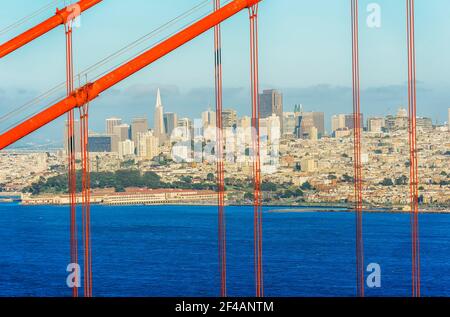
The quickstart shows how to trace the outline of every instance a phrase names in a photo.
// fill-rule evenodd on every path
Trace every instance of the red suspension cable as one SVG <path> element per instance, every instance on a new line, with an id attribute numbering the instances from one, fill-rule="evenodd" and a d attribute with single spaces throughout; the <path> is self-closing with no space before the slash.
<path id="1" fill-rule="evenodd" d="M 70 209 L 70 253 L 71 263 L 78 264 L 78 254 L 76 210 L 76 164 L 75 157 L 76 153 L 75 142 L 74 111 L 72 110 L 68 112 L 67 125 L 68 174 L 68 186 Z M 66 48 L 66 74 L 67 96 L 71 95 L 74 89 L 73 70 L 73 60 L 72 37 L 72 30 L 71 23 L 65 24 Z M 75 275 L 75 279 L 77 282 L 72 289 L 72 297 L 78 297 L 78 282 L 80 277 L 78 275 L 76 270 Z"/>
<path id="2" fill-rule="evenodd" d="M 408 110 L 409 124 L 408 129 L 410 152 L 410 198 L 411 220 L 412 260 L 412 297 L 420 297 L 420 247 L 419 243 L 418 196 L 418 155 L 417 150 L 416 103 L 416 67 L 415 44 L 414 17 L 414 0 L 406 0 L 407 22 L 408 75 Z"/>
<path id="3" fill-rule="evenodd" d="M 224 210 L 225 202 L 224 168 L 223 149 L 223 132 L 222 109 L 222 100 L 223 95 L 222 90 L 222 71 L 221 48 L 221 32 L 220 23 L 214 27 L 214 45 L 215 67 L 215 92 L 216 114 L 216 137 L 217 177 L 218 203 L 218 233 L 219 255 L 219 266 L 221 278 L 221 296 L 224 297 L 227 295 L 226 267 L 226 226 Z M 220 10 L 220 0 L 214 0 L 214 11 Z"/>
<path id="4" fill-rule="evenodd" d="M 84 293 L 85 297 L 92 297 L 92 277 L 91 248 L 90 225 L 90 169 L 89 158 L 88 135 L 88 116 L 89 104 L 86 104 L 80 108 L 80 120 L 82 163 L 82 218 L 84 253 Z"/>
<path id="5" fill-rule="evenodd" d="M 261 180 L 260 144 L 260 135 L 259 126 L 260 113 L 259 92 L 258 39 L 258 20 L 257 18 L 258 4 L 249 7 L 250 27 L 250 44 L 251 84 L 252 114 L 252 138 L 253 160 L 254 197 L 254 246 L 256 297 L 264 297 L 263 273 L 262 264 L 262 209 Z"/>
<path id="6" fill-rule="evenodd" d="M 357 295 L 360 297 L 364 297 L 364 254 L 363 250 L 362 205 L 363 200 L 362 193 L 363 189 L 362 184 L 362 171 L 361 148 L 361 120 L 360 97 L 359 59 L 359 50 L 358 19 L 358 0 L 351 0 L 352 34 L 352 67 L 353 89 L 353 109 L 354 131 L 354 191 L 355 203 L 356 225 L 356 269 Z"/>

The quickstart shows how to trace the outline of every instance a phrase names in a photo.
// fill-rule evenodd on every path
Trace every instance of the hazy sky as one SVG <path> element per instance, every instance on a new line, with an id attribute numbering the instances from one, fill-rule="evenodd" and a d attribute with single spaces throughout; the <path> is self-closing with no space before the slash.
<path id="1" fill-rule="evenodd" d="M 306 110 L 325 111 L 327 122 L 332 114 L 351 112 L 351 57 L 350 0 L 263 0 L 260 6 L 260 72 L 261 88 L 279 88 L 284 94 L 284 109 L 291 112 L 294 104 L 303 104 Z M 212 32 L 208 32 L 118 85 L 91 104 L 91 129 L 100 132 L 104 130 L 104 117 L 119 116 L 125 120 L 144 115 L 152 122 L 156 88 L 161 87 L 165 112 L 178 112 L 181 116 L 198 117 L 209 105 L 213 106 L 213 45 Z M 362 111 L 367 115 L 382 115 L 395 112 L 399 105 L 406 105 L 406 85 L 407 73 L 405 0 L 360 0 L 360 46 L 362 98 Z M 76 73 L 95 63 L 196 5 L 203 0 L 105 0 L 100 4 L 82 15 L 80 27 L 75 30 L 74 41 Z M 446 121 L 447 109 L 450 105 L 450 79 L 448 75 L 450 68 L 450 0 L 416 0 L 416 32 L 418 92 L 418 113 L 442 122 Z M 0 117 L 65 80 L 64 29 L 60 27 L 0 61 Z M 224 106 L 237 109 L 240 114 L 249 114 L 249 29 L 247 12 L 242 12 L 223 23 Z M 2 0 L 0 12 L 0 42 L 4 42 L 16 34 L 53 13 L 53 8 L 11 32 L 1 35 L 1 30 L 23 17 L 48 4 L 51 0 Z M 88 75 L 91 79 L 144 48 L 172 33 L 187 23 L 207 12 L 208 6 L 117 60 Z M 366 25 L 367 5 L 375 2 L 381 6 L 381 28 L 370 28 Z M 59 139 L 63 121 L 59 120 L 27 140 Z M 22 118 L 45 106 L 50 99 L 29 110 Z M 0 123 L 2 130 L 15 120 Z"/>

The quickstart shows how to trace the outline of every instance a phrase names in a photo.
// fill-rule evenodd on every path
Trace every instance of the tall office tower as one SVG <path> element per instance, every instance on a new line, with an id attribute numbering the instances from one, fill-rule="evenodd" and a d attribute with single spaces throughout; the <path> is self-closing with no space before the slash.
<path id="1" fill-rule="evenodd" d="M 294 113 L 297 115 L 301 115 L 299 114 L 303 113 L 303 105 L 301 104 L 297 104 L 295 105 L 294 106 Z"/>
<path id="2" fill-rule="evenodd" d="M 373 132 L 378 133 L 382 132 L 385 127 L 385 118 L 379 117 L 371 117 L 373 118 L 368 118 L 367 123 L 367 127 L 369 132 Z"/>
<path id="3" fill-rule="evenodd" d="M 237 139 L 239 143 L 239 146 L 248 147 L 246 146 L 251 146 L 252 142 L 251 117 L 247 116 L 242 116 L 238 121 L 238 128 Z"/>
<path id="4" fill-rule="evenodd" d="M 302 113 L 301 125 L 300 132 L 300 138 L 308 139 L 311 132 L 311 130 L 314 126 L 314 122 L 313 117 L 311 112 L 307 113 Z"/>
<path id="5" fill-rule="evenodd" d="M 104 134 L 89 134 L 88 139 L 89 151 L 93 153 L 106 152 L 111 152 L 112 148 L 112 135 Z"/>
<path id="6" fill-rule="evenodd" d="M 75 143 L 75 153 L 80 153 L 81 151 L 81 139 L 80 126 L 79 121 L 75 120 L 74 123 L 74 131 L 75 137 L 74 135 Z M 63 139 L 64 145 L 64 149 L 65 153 L 68 153 L 68 123 L 66 120 L 65 124 L 64 135 L 64 141 Z"/>
<path id="7" fill-rule="evenodd" d="M 297 117 L 295 112 L 285 112 L 283 113 L 282 124 L 283 129 L 282 134 L 284 136 L 291 137 L 295 135 L 295 126 L 296 128 Z"/>
<path id="8" fill-rule="evenodd" d="M 318 139 L 318 130 L 315 126 L 311 127 L 309 135 L 309 139 L 313 141 L 317 141 Z"/>
<path id="9" fill-rule="evenodd" d="M 159 88 L 158 88 L 155 108 L 154 115 L 154 127 L 153 132 L 154 130 L 154 135 L 159 138 L 160 142 L 164 141 L 164 137 L 165 135 L 164 130 L 163 109 L 160 92 Z"/>
<path id="10" fill-rule="evenodd" d="M 281 120 L 283 116 L 283 98 L 282 93 L 277 90 L 264 90 L 262 94 L 259 95 L 260 101 L 260 112 L 261 118 L 266 118 L 274 114 L 278 116 Z"/>
<path id="11" fill-rule="evenodd" d="M 178 121 L 177 114 L 175 113 L 164 113 L 163 117 L 164 125 L 164 132 L 166 136 L 170 138 L 171 135 L 173 130 L 177 127 Z"/>
<path id="12" fill-rule="evenodd" d="M 324 113 L 322 112 L 303 112 L 302 114 L 301 127 L 301 131 L 302 137 L 307 138 L 308 138 L 311 132 L 311 128 L 313 127 L 317 128 L 318 132 L 318 136 L 319 138 L 323 136 L 325 132 Z"/>
<path id="13" fill-rule="evenodd" d="M 348 114 L 346 115 L 345 116 L 345 128 L 352 130 L 354 129 L 354 115 L 352 114 Z M 364 124 L 363 119 L 364 117 L 362 113 L 360 115 L 361 128 L 364 128 Z"/>
<path id="14" fill-rule="evenodd" d="M 265 127 L 266 129 L 267 135 L 269 142 L 279 141 L 281 134 L 281 122 L 280 118 L 275 114 L 273 114 L 267 118 L 261 119 L 261 128 Z"/>
<path id="15" fill-rule="evenodd" d="M 119 136 L 115 134 L 110 134 L 112 135 L 109 135 L 111 139 L 111 152 L 118 153 L 118 146 L 119 140 Z"/>
<path id="16" fill-rule="evenodd" d="M 119 156 L 120 158 L 124 158 L 126 156 L 134 155 L 134 151 L 135 147 L 134 142 L 128 139 L 127 140 L 119 142 L 118 145 L 118 150 Z"/>
<path id="17" fill-rule="evenodd" d="M 210 127 L 215 128 L 216 126 L 216 112 L 212 111 L 210 110 L 212 109 L 208 109 L 208 110 L 202 113 L 202 125 L 203 129 L 206 129 Z"/>
<path id="18" fill-rule="evenodd" d="M 340 114 L 336 115 L 333 115 L 331 121 L 331 128 L 332 132 L 336 131 L 337 130 L 346 128 L 346 115 L 344 114 Z"/>
<path id="19" fill-rule="evenodd" d="M 237 126 L 237 113 L 235 110 L 229 109 L 224 109 L 222 112 L 223 128 L 226 128 L 233 127 Z"/>
<path id="20" fill-rule="evenodd" d="M 136 147 L 137 145 L 137 137 L 139 133 L 146 133 L 148 130 L 148 120 L 145 118 L 136 118 L 132 120 L 131 129 L 131 139 L 135 144 Z"/>
<path id="21" fill-rule="evenodd" d="M 192 121 L 188 118 L 182 118 L 178 120 L 177 124 L 176 133 L 171 134 L 174 138 L 175 139 L 171 141 L 179 140 L 183 141 L 188 140 L 190 140 L 193 135 L 193 126 Z"/>
<path id="22" fill-rule="evenodd" d="M 112 135 L 113 133 L 114 135 L 114 127 L 121 124 L 122 123 L 122 119 L 113 117 L 114 118 L 107 118 L 106 121 L 106 134 Z"/>
<path id="23" fill-rule="evenodd" d="M 117 136 L 118 138 L 117 142 L 122 142 L 128 140 L 130 137 L 130 126 L 127 124 L 120 124 L 122 125 L 115 126 L 113 129 L 113 134 Z"/>
<path id="24" fill-rule="evenodd" d="M 139 133 L 137 139 L 138 137 L 137 153 L 138 157 L 142 158 L 143 159 L 148 159 L 150 160 L 159 155 L 159 139 L 155 136 L 154 136 L 152 132 L 149 131 L 145 133 Z"/>

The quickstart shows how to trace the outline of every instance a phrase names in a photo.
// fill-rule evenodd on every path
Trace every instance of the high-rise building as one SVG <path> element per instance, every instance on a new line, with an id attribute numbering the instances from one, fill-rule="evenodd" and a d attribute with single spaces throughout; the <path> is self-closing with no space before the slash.
<path id="1" fill-rule="evenodd" d="M 367 127 L 369 132 L 379 133 L 382 132 L 385 127 L 385 118 L 379 117 L 371 117 L 373 118 L 368 118 L 367 123 Z"/>
<path id="2" fill-rule="evenodd" d="M 173 130 L 177 127 L 178 121 L 177 114 L 175 113 L 164 113 L 163 117 L 164 125 L 164 132 L 169 138 L 171 135 Z"/>
<path id="3" fill-rule="evenodd" d="M 295 130 L 297 119 L 296 113 L 294 112 L 285 112 L 283 113 L 282 124 L 282 135 L 285 136 L 294 136 L 295 134 Z"/>
<path id="4" fill-rule="evenodd" d="M 159 139 L 155 136 L 154 136 L 152 132 L 149 131 L 145 133 L 139 133 L 138 136 L 137 155 L 141 158 L 150 160 L 159 155 Z"/>
<path id="5" fill-rule="evenodd" d="M 145 118 L 136 118 L 132 120 L 131 129 L 131 139 L 135 144 L 136 147 L 137 145 L 137 137 L 139 133 L 146 133 L 148 130 L 148 120 Z"/>
<path id="6" fill-rule="evenodd" d="M 313 141 L 317 141 L 318 139 L 318 130 L 314 125 L 310 130 L 309 139 Z"/>
<path id="7" fill-rule="evenodd" d="M 223 127 L 226 128 L 232 127 L 236 127 L 237 125 L 237 113 L 235 110 L 231 109 L 224 109 L 222 112 Z"/>
<path id="8" fill-rule="evenodd" d="M 128 140 L 130 137 L 130 126 L 127 124 L 120 124 L 122 125 L 114 126 L 113 130 L 113 134 L 117 136 L 118 138 L 117 142 L 122 142 Z"/>
<path id="9" fill-rule="evenodd" d="M 339 114 L 337 115 L 333 115 L 331 121 L 331 128 L 332 132 L 333 132 L 339 129 L 343 129 L 346 128 L 346 115 L 344 114 Z"/>
<path id="10" fill-rule="evenodd" d="M 303 138 L 309 138 L 311 132 L 311 128 L 314 127 L 317 129 L 318 135 L 319 138 L 323 136 L 325 132 L 324 113 L 322 112 L 302 112 L 299 117 L 301 117 L 300 122 L 301 122 L 300 137 Z"/>
<path id="11" fill-rule="evenodd" d="M 278 141 L 280 137 L 281 131 L 280 124 L 281 126 L 280 119 L 276 114 L 272 114 L 270 117 L 264 118 L 260 120 L 260 128 L 262 129 L 266 129 L 266 134 L 269 141 L 269 142 Z"/>
<path id="12" fill-rule="evenodd" d="M 114 127 L 121 124 L 122 123 L 122 119 L 113 117 L 114 118 L 107 118 L 106 121 L 106 134 L 110 135 L 114 134 Z"/>
<path id="13" fill-rule="evenodd" d="M 202 125 L 203 129 L 206 129 L 211 127 L 214 128 L 216 127 L 216 112 L 212 111 L 210 110 L 212 109 L 208 109 L 208 110 L 202 113 Z"/>
<path id="14" fill-rule="evenodd" d="M 80 153 L 81 151 L 81 139 L 80 126 L 79 121 L 75 120 L 74 121 L 74 135 L 75 149 L 75 153 Z M 65 122 L 64 138 L 63 143 L 64 141 L 64 149 L 65 153 L 68 153 L 68 121 Z"/>
<path id="15" fill-rule="evenodd" d="M 259 95 L 260 101 L 260 114 L 261 118 L 265 118 L 269 117 L 273 114 L 277 115 L 281 120 L 283 116 L 283 97 L 282 93 L 277 90 L 272 89 L 270 90 L 264 90 L 262 94 Z"/>
<path id="16" fill-rule="evenodd" d="M 153 132 L 154 130 L 154 135 L 159 138 L 159 139 L 161 143 L 164 139 L 165 134 L 164 131 L 163 109 L 163 105 L 162 102 L 159 88 L 158 87 L 157 93 L 155 109 L 154 114 L 154 127 Z"/>
<path id="17" fill-rule="evenodd" d="M 252 128 L 251 130 L 252 122 L 251 117 L 247 116 L 242 116 L 238 121 L 238 132 L 236 138 L 237 143 L 239 147 L 242 147 L 251 146 L 252 142 Z"/>
<path id="18" fill-rule="evenodd" d="M 111 134 L 113 135 L 110 135 L 111 141 L 111 152 L 118 153 L 118 146 L 119 140 L 119 136 L 115 134 Z"/>
<path id="19" fill-rule="evenodd" d="M 353 130 L 355 126 L 354 123 L 354 118 L 355 118 L 354 114 L 349 114 L 345 115 L 345 127 L 343 128 L 349 128 L 347 129 Z M 364 123 L 363 121 L 364 117 L 362 113 L 360 113 L 360 119 L 361 127 L 359 128 L 363 129 L 364 127 Z"/>
<path id="20" fill-rule="evenodd" d="M 111 152 L 112 150 L 112 135 L 103 135 L 99 134 L 97 135 L 89 135 L 88 139 L 89 151 L 92 152 L 96 153 L 103 152 Z"/>
<path id="21" fill-rule="evenodd" d="M 133 141 L 132 141 L 128 139 L 127 140 L 119 142 L 118 145 L 118 149 L 119 157 L 124 158 L 124 157 L 134 155 L 135 146 Z"/>
<path id="22" fill-rule="evenodd" d="M 302 123 L 303 117 L 301 113 L 296 111 L 295 113 L 296 115 L 295 125 L 294 136 L 297 138 L 302 138 Z"/>
<path id="23" fill-rule="evenodd" d="M 183 141 L 190 140 L 193 135 L 193 127 L 192 120 L 188 118 L 182 118 L 178 120 L 177 124 L 177 128 L 175 129 L 176 133 L 172 133 L 171 138 L 171 142 L 178 141 Z"/>

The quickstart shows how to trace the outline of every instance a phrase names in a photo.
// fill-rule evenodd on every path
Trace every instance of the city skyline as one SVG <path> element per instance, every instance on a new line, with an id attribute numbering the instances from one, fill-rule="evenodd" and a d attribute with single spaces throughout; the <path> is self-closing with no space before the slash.
<path id="1" fill-rule="evenodd" d="M 159 140 L 160 145 L 166 141 L 170 140 L 172 131 L 177 127 L 185 125 L 193 132 L 193 124 L 194 120 L 200 120 L 205 130 L 208 126 L 215 127 L 215 109 L 210 106 L 190 116 L 181 116 L 175 112 L 164 111 L 161 93 L 158 87 L 155 97 L 155 108 L 151 111 L 150 105 L 147 115 L 132 116 L 129 121 L 115 116 L 104 118 L 104 125 L 98 129 L 90 129 L 90 136 L 100 138 L 113 134 L 117 138 L 110 141 L 111 144 L 108 151 L 117 152 L 120 146 L 116 142 L 133 141 L 132 145 L 126 144 L 135 148 L 133 154 L 137 155 L 139 150 L 138 134 L 151 132 L 153 136 Z M 312 132 L 318 139 L 325 136 L 338 137 L 346 137 L 350 135 L 353 128 L 353 115 L 349 113 L 336 113 L 327 118 L 325 113 L 304 108 L 303 105 L 296 105 L 291 109 L 285 109 L 283 103 L 283 92 L 279 90 L 263 90 L 259 97 L 263 100 L 265 95 L 269 96 L 273 106 L 268 105 L 264 106 L 267 110 L 261 119 L 261 123 L 273 115 L 277 116 L 279 120 L 281 135 L 291 135 L 297 138 L 310 138 Z M 394 129 L 395 127 L 406 128 L 408 123 L 406 109 L 400 105 L 393 114 L 389 113 L 375 116 L 366 116 L 362 112 L 362 128 L 370 132 L 384 132 Z M 234 108 L 225 108 L 223 112 L 224 128 L 237 127 L 245 125 L 241 120 L 251 119 L 248 115 L 239 116 Z M 418 116 L 418 126 L 423 128 L 430 129 L 435 125 L 431 117 Z M 152 112 L 153 118 L 159 116 L 160 120 L 153 120 L 153 124 L 149 124 Z M 450 107 L 448 113 L 447 123 L 450 128 Z M 104 141 L 100 141 L 100 148 L 105 148 Z M 332 123 L 328 126 L 324 123 L 328 120 Z M 301 113 L 301 121 L 297 120 Z M 310 131 L 311 127 L 317 130 Z M 274 94 L 278 96 L 273 98 Z"/>
<path id="2" fill-rule="evenodd" d="M 284 14 L 295 14 L 300 17 L 294 26 L 283 23 L 262 24 L 260 34 L 261 52 L 260 89 L 275 88 L 283 91 L 285 108 L 301 103 L 310 111 L 325 111 L 325 124 L 328 131 L 331 126 L 330 118 L 332 114 L 351 112 L 351 68 L 349 56 L 351 50 L 349 8 L 334 1 L 324 2 L 278 0 L 276 6 L 269 1 L 261 3 L 260 20 L 279 19 Z M 90 122 L 94 130 L 103 124 L 103 117 L 115 114 L 129 121 L 146 111 L 148 99 L 159 86 L 165 97 L 166 106 L 181 116 L 185 116 L 214 103 L 213 79 L 211 70 L 213 63 L 212 34 L 209 32 L 185 48 L 172 54 L 170 62 L 161 61 L 105 94 L 91 105 Z M 367 116 L 394 113 L 398 107 L 407 104 L 405 31 L 402 17 L 404 13 L 403 2 L 381 0 L 382 18 L 382 28 L 372 29 L 361 23 L 361 109 Z M 147 1 L 136 0 L 144 13 L 146 9 L 168 12 L 145 24 L 137 19 L 130 21 L 130 17 L 116 15 L 125 4 L 112 3 L 103 10 L 83 13 L 81 27 L 75 30 L 75 46 L 79 53 L 75 62 L 76 69 L 83 69 L 94 63 L 165 21 L 191 7 L 196 1 L 169 1 L 150 5 Z M 433 121 L 443 123 L 446 119 L 445 111 L 449 106 L 450 94 L 447 88 L 450 84 L 445 72 L 446 64 L 445 52 L 449 50 L 447 41 L 441 41 L 442 33 L 449 32 L 445 20 L 432 15 L 443 15 L 450 2 L 443 0 L 436 0 L 431 3 L 417 3 L 418 115 L 431 117 Z M 0 78 L 5 84 L 0 90 L 0 107 L 6 112 L 28 101 L 62 81 L 58 74 L 64 67 L 64 61 L 58 53 L 63 36 L 55 31 L 36 43 L 8 57 L 8 63 L 0 64 Z M 234 19 L 233 23 L 224 23 L 223 29 L 224 51 L 224 104 L 236 109 L 239 115 L 250 114 L 250 98 L 248 76 L 248 54 L 242 48 L 249 46 L 245 32 L 235 32 L 241 29 L 248 29 L 246 14 L 241 14 Z M 5 10 L 0 11 L 0 20 L 6 25 L 18 19 L 22 13 L 17 7 L 33 10 L 34 6 L 39 7 L 46 1 L 32 1 L 20 0 L 5 4 Z M 63 124 L 62 118 L 24 140 L 43 143 L 59 132 Z M 41 61 L 26 78 L 17 76 L 25 66 L 23 60 L 31 55 Z M 88 45 L 94 45 L 99 35 L 109 39 L 92 53 Z M 50 54 L 38 48 L 44 44 L 54 48 Z M 122 28 L 128 21 L 131 27 L 125 33 Z M 361 10 L 361 21 L 365 20 L 366 10 Z M 295 27 L 295 32 L 285 32 L 288 27 Z M 361 5 L 364 9 L 370 1 L 362 1 Z M 45 73 L 45 80 L 34 80 Z M 114 37 L 107 36 L 115 31 L 118 36 Z M 324 17 L 313 19 L 310 14 Z M 185 71 L 178 73 L 181 65 Z M 153 117 L 149 116 L 149 122 L 153 122 Z M 51 68 L 44 71 L 41 67 Z M 277 66 L 272 68 L 274 60 Z M 434 31 L 439 28 L 439 35 Z M 312 29 L 316 32 L 305 32 Z"/>
<path id="3" fill-rule="evenodd" d="M 121 118 L 115 117 L 105 118 L 105 125 L 101 131 L 90 131 L 89 142 L 91 152 L 117 152 L 121 158 L 130 157 L 152 159 L 160 154 L 161 149 L 168 146 L 172 150 L 174 144 L 180 141 L 194 140 L 201 136 L 205 142 L 215 139 L 216 113 L 209 106 L 206 110 L 188 117 L 180 117 L 177 113 L 164 111 L 161 93 L 157 88 L 153 113 L 155 118 L 153 125 L 149 125 L 148 115 L 131 119 L 131 125 Z M 263 110 L 260 125 L 263 129 L 261 137 L 273 140 L 273 134 L 277 135 L 276 144 L 279 140 L 306 139 L 316 141 L 324 137 L 340 138 L 351 137 L 354 129 L 354 115 L 349 113 L 336 114 L 331 116 L 331 130 L 325 130 L 325 117 L 323 112 L 306 111 L 302 105 L 296 105 L 293 111 L 283 111 L 283 93 L 278 90 L 264 90 L 260 95 Z M 401 130 L 407 131 L 409 123 L 407 110 L 400 106 L 394 115 L 374 116 L 365 117 L 362 112 L 360 120 L 364 131 L 377 134 L 386 134 Z M 223 109 L 223 125 L 224 129 L 233 135 L 241 135 L 246 141 L 250 142 L 251 136 L 246 129 L 250 127 L 250 116 L 238 116 L 234 109 Z M 446 129 L 445 125 L 434 126 L 431 118 L 417 116 L 417 126 L 421 133 L 441 127 L 441 131 Z M 450 107 L 448 113 L 450 122 Z"/>

